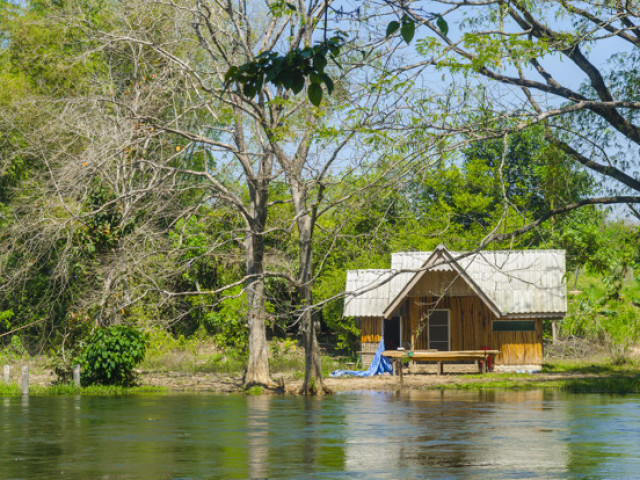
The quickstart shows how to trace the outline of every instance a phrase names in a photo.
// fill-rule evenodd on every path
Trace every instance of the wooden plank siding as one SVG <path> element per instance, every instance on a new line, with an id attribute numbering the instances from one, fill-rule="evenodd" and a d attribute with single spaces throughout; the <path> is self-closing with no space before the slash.
<path id="1" fill-rule="evenodd" d="M 361 317 L 361 343 L 374 343 L 378 344 L 380 342 L 382 333 L 381 330 L 381 317 Z"/>
<path id="2" fill-rule="evenodd" d="M 496 332 L 492 332 L 494 337 L 494 344 L 499 346 L 502 353 L 497 359 L 497 364 L 520 365 L 541 365 L 543 361 L 542 336 L 542 320 L 535 320 L 536 331 Z"/>
<path id="3" fill-rule="evenodd" d="M 411 345 L 417 350 L 425 350 L 429 348 L 426 320 L 431 309 L 448 309 L 450 313 L 450 350 L 478 350 L 482 348 L 501 350 L 501 355 L 496 356 L 496 365 L 541 365 L 543 358 L 542 345 L 542 320 L 535 320 L 536 331 L 507 331 L 493 332 L 492 323 L 496 318 L 478 296 L 449 296 L 443 297 L 423 296 L 408 298 L 408 316 L 402 316 L 402 342 Z M 378 345 L 381 339 L 381 317 L 361 317 L 361 339 L 363 352 L 365 344 L 369 347 Z"/>
<path id="4" fill-rule="evenodd" d="M 492 321 L 497 318 L 488 308 L 477 296 L 428 297 L 409 297 L 409 304 L 410 326 L 408 336 L 413 339 L 413 348 L 417 350 L 425 350 L 429 348 L 427 323 L 428 313 L 431 309 L 448 309 L 450 313 L 450 350 L 475 350 L 486 348 L 501 350 L 501 354 L 496 359 L 497 364 L 515 365 L 522 364 L 542 364 L 542 327 L 540 319 L 535 321 L 536 330 L 527 332 L 492 332 Z"/>
<path id="5" fill-rule="evenodd" d="M 475 294 L 466 282 L 457 272 L 449 271 L 435 271 L 423 276 L 411 291 L 410 296 L 423 297 L 438 297 L 445 294 L 448 296 L 470 296 Z"/>

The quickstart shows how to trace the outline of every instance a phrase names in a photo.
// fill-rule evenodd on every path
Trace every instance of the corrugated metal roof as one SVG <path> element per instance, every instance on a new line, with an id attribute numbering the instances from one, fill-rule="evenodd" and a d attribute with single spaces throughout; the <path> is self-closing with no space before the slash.
<path id="1" fill-rule="evenodd" d="M 392 279 L 390 283 L 389 294 L 389 302 L 393 300 L 411 280 L 419 269 L 421 269 L 425 262 L 434 252 L 430 251 L 428 252 L 404 252 L 392 253 L 391 258 L 391 270 L 396 274 Z"/>
<path id="2" fill-rule="evenodd" d="M 502 317 L 516 316 L 536 313 L 547 314 L 566 314 L 565 255 L 564 250 L 515 250 L 483 251 L 475 253 L 461 252 L 451 252 L 442 246 L 431 252 L 401 252 L 392 254 L 391 270 L 382 270 L 348 271 L 347 292 L 357 292 L 368 282 L 369 290 L 380 278 L 391 279 L 388 283 L 386 307 L 390 306 L 394 300 L 415 278 L 429 271 L 461 271 L 464 278 L 480 290 L 500 313 Z M 376 302 L 365 301 L 359 302 L 360 295 L 350 298 L 358 304 L 357 314 L 345 304 L 345 316 L 381 316 L 386 308 L 380 309 L 381 299 L 385 292 L 386 283 L 375 290 Z M 357 272 L 375 272 L 375 278 L 361 274 Z M 451 256 L 453 263 L 446 261 Z M 430 266 L 424 266 L 428 259 Z"/>
<path id="3" fill-rule="evenodd" d="M 365 317 L 368 316 L 381 316 L 389 302 L 389 279 L 391 275 L 391 270 L 372 269 L 367 270 L 350 270 L 347 272 L 346 291 L 343 316 Z"/>
<path id="4" fill-rule="evenodd" d="M 486 251 L 460 258 L 457 262 L 485 294 L 494 301 L 503 316 L 533 313 L 565 313 L 567 308 L 566 301 L 566 285 L 564 281 L 565 269 L 565 252 L 561 250 L 523 250 L 519 251 Z"/>

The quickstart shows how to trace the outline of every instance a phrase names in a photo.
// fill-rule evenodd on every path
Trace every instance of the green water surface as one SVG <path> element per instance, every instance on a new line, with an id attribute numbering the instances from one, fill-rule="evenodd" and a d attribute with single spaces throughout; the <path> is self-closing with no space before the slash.
<path id="1" fill-rule="evenodd" d="M 338 394 L 321 399 L 273 396 L 172 395 L 117 397 L 41 397 L 0 399 L 0 479 L 247 479 L 483 479 L 549 479 L 640 479 L 640 396 L 571 395 L 554 392 L 451 392 L 359 393 Z"/>

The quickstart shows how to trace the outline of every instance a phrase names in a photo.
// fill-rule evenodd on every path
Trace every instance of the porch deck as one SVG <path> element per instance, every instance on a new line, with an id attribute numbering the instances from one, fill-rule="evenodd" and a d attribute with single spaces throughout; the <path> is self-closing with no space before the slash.
<path id="1" fill-rule="evenodd" d="M 453 351 L 423 350 L 385 350 L 382 355 L 392 360 L 394 368 L 394 374 L 399 374 L 402 378 L 402 359 L 408 359 L 411 361 L 436 361 L 438 366 L 437 371 L 438 375 L 442 375 L 444 372 L 443 362 L 470 361 L 477 361 L 479 369 L 482 373 L 486 373 L 489 360 L 495 365 L 495 356 L 501 353 L 500 350 L 475 350 Z"/>

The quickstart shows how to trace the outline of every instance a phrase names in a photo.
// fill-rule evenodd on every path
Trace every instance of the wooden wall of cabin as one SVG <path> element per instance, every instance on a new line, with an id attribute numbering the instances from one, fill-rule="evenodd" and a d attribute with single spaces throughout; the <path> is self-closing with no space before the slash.
<path id="1" fill-rule="evenodd" d="M 543 361 L 542 334 L 542 320 L 535 320 L 536 331 L 492 332 L 494 337 L 494 345 L 498 346 L 502 353 L 496 360 L 496 364 L 513 365 L 541 365 Z"/>
<path id="2" fill-rule="evenodd" d="M 364 343 L 379 343 L 381 339 L 382 334 L 381 329 L 381 317 L 361 317 L 360 321 L 361 325 L 361 341 Z"/>
<path id="3" fill-rule="evenodd" d="M 409 320 L 410 328 L 407 333 L 409 342 L 413 339 L 414 349 L 428 349 L 428 330 L 425 325 L 429 310 L 435 309 L 450 309 L 450 350 L 476 350 L 486 347 L 503 351 L 496 359 L 496 364 L 512 365 L 533 364 L 542 364 L 542 320 L 535 320 L 536 331 L 493 332 L 492 322 L 497 318 L 478 296 L 457 296 L 435 297 L 409 297 Z"/>
<path id="4" fill-rule="evenodd" d="M 361 357 L 363 368 L 368 368 L 371 364 L 373 358 L 381 340 L 382 332 L 382 317 L 360 317 L 361 333 Z"/>

